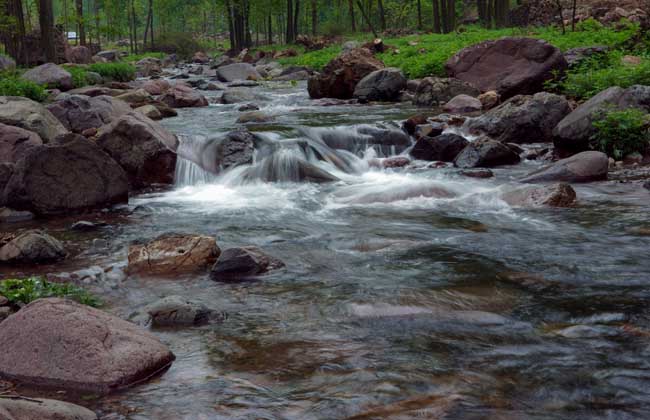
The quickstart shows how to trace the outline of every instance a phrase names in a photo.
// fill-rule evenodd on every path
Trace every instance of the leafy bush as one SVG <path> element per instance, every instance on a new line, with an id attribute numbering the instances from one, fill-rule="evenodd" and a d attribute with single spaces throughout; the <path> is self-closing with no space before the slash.
<path id="1" fill-rule="evenodd" d="M 87 70 L 85 68 L 78 66 L 63 66 L 65 70 L 69 72 L 72 75 L 73 85 L 76 88 L 80 88 L 86 86 L 88 82 L 86 75 Z"/>
<path id="2" fill-rule="evenodd" d="M 136 70 L 134 66 L 128 63 L 119 63 L 96 63 L 89 66 L 89 71 L 96 72 L 106 79 L 121 82 L 127 82 L 135 79 Z"/>
<path id="3" fill-rule="evenodd" d="M 155 48 L 158 50 L 167 54 L 177 54 L 180 58 L 187 59 L 191 58 L 196 52 L 202 50 L 201 46 L 198 41 L 196 41 L 191 33 L 173 33 L 171 34 L 166 34 L 158 38 L 155 42 Z"/>
<path id="4" fill-rule="evenodd" d="M 576 67 L 568 71 L 563 79 L 550 83 L 548 87 L 566 95 L 580 99 L 586 99 L 611 86 L 619 86 L 625 88 L 637 84 L 650 85 L 650 58 L 641 56 L 641 63 L 637 65 L 623 64 L 622 59 L 625 54 L 621 51 L 612 51 L 604 55 L 588 59 Z"/>
<path id="5" fill-rule="evenodd" d="M 0 281 L 0 295 L 5 296 L 12 304 L 26 304 L 38 299 L 50 297 L 58 297 L 67 298 L 89 306 L 97 307 L 101 304 L 100 300 L 85 290 L 70 283 L 52 283 L 37 277 L 22 279 L 9 279 Z"/>
<path id="6" fill-rule="evenodd" d="M 5 72 L 0 74 L 0 96 L 19 96 L 26 97 L 35 101 L 40 102 L 44 101 L 48 96 L 44 86 L 38 84 L 21 78 L 17 72 Z"/>
<path id="7" fill-rule="evenodd" d="M 592 147 L 597 150 L 604 152 L 618 160 L 631 153 L 637 152 L 642 153 L 650 146 L 650 121 L 647 114 L 637 109 L 632 108 L 624 110 L 611 110 L 604 113 L 603 117 L 593 122 L 596 133 L 592 139 Z"/>

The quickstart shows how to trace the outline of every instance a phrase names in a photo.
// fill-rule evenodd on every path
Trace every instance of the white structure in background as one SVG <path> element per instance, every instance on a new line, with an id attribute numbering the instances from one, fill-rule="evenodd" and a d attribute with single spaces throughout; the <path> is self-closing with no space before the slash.
<path id="1" fill-rule="evenodd" d="M 70 40 L 77 40 L 77 33 L 75 32 L 67 32 L 67 39 Z"/>

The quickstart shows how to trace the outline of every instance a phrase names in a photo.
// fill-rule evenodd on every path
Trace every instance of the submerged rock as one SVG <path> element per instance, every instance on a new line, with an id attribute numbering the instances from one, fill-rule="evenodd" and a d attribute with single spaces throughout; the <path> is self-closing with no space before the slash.
<path id="1" fill-rule="evenodd" d="M 28 231 L 16 237 L 0 248 L 0 261 L 5 263 L 34 264 L 49 263 L 64 259 L 66 256 L 66 252 L 61 242 L 51 236 L 39 231 Z"/>
<path id="2" fill-rule="evenodd" d="M 211 271 L 211 275 L 214 280 L 223 281 L 242 279 L 258 276 L 285 267 L 284 263 L 280 260 L 263 252 L 260 248 L 253 246 L 234 248 L 227 249 L 223 251 Z"/>
<path id="3" fill-rule="evenodd" d="M 511 206 L 518 207 L 541 207 L 545 206 L 552 207 L 573 207 L 576 203 L 576 192 L 569 184 L 563 183 L 544 186 L 528 186 L 520 187 L 502 194 L 500 198 Z"/>
<path id="4" fill-rule="evenodd" d="M 8 395 L 4 397 L 0 397 L 0 417 L 4 420 L 97 420 L 97 415 L 92 411 L 80 406 L 66 402 L 48 399 L 13 396 Z"/>
<path id="5" fill-rule="evenodd" d="M 423 137 L 419 139 L 411 151 L 411 155 L 417 159 L 429 161 L 453 162 L 456 157 L 469 143 L 466 139 L 461 136 L 454 134 L 443 134 L 435 137 Z"/>
<path id="6" fill-rule="evenodd" d="M 133 324 L 96 309 L 67 300 L 54 298 L 36 300 L 0 323 L 0 340 L 3 344 L 3 350 L 0 354 L 0 378 L 28 386 L 104 394 L 139 383 L 163 371 L 171 365 L 175 357 L 157 338 Z M 47 348 L 47 358 L 42 352 Z"/>
<path id="7" fill-rule="evenodd" d="M 142 315 L 149 319 L 143 320 L 146 324 L 150 324 L 154 327 L 175 326 L 185 326 L 200 325 L 208 323 L 214 311 L 201 304 L 193 303 L 182 297 L 173 295 L 166 297 L 150 304 L 145 307 Z"/>
<path id="8" fill-rule="evenodd" d="M 238 166 L 252 163 L 254 152 L 254 136 L 248 130 L 237 130 L 218 137 L 211 138 L 199 143 L 188 145 L 183 144 L 178 153 L 183 157 L 195 163 L 204 169 L 212 173 L 217 174 L 225 170 Z"/>
<path id="9" fill-rule="evenodd" d="M 128 271 L 132 274 L 166 274 L 164 275 L 192 272 L 207 268 L 216 261 L 220 254 L 220 250 L 214 238 L 200 235 L 177 234 L 173 233 L 163 235 L 145 244 L 134 244 L 129 247 L 128 258 Z"/>
<path id="10" fill-rule="evenodd" d="M 25 129 L 37 133 L 45 143 L 52 141 L 58 136 L 66 133 L 67 131 L 57 118 L 42 105 L 27 98 L 22 97 L 0 96 L 0 123 Z"/>
<path id="11" fill-rule="evenodd" d="M 73 135 L 61 144 L 54 144 L 33 147 L 25 157 L 17 163 L 4 191 L 4 200 L 7 206 L 17 210 L 27 210 L 39 215 L 67 214 L 72 212 L 104 207 L 128 201 L 128 180 L 126 174 L 117 162 L 93 143 L 80 136 Z"/>
<path id="12" fill-rule="evenodd" d="M 607 155 L 601 152 L 591 151 L 580 153 L 565 159 L 560 160 L 531 173 L 520 181 L 530 183 L 543 182 L 589 182 L 603 180 L 607 179 L 609 165 L 609 161 Z"/>
<path id="13" fill-rule="evenodd" d="M 497 40 L 485 41 L 463 49 L 448 60 L 445 66 L 448 74 L 478 87 L 483 92 L 494 90 L 505 99 L 520 94 L 533 94 L 542 90 L 545 81 L 551 79 L 555 72 L 564 72 L 568 65 L 561 51 L 546 41 L 522 37 L 505 37 Z"/>
<path id="14" fill-rule="evenodd" d="M 503 165 L 512 165 L 520 162 L 520 158 L 518 154 L 505 144 L 491 139 L 478 139 L 466 146 L 454 160 L 454 165 L 460 168 L 491 167 Z"/>

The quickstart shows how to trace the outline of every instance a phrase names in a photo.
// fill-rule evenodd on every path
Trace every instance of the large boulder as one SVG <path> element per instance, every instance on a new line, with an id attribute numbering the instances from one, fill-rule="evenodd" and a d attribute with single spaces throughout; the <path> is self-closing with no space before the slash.
<path id="1" fill-rule="evenodd" d="M 348 51 L 343 53 L 329 62 L 325 67 L 321 73 L 310 77 L 308 84 L 308 90 L 311 98 L 316 99 L 325 97 L 330 98 L 348 99 L 353 97 L 354 91 L 358 83 L 365 77 L 374 71 L 384 68 L 384 64 L 379 60 L 375 58 L 369 50 L 362 48 Z"/>
<path id="2" fill-rule="evenodd" d="M 423 106 L 428 107 L 441 105 L 462 94 L 474 97 L 478 96 L 481 92 L 473 85 L 458 79 L 452 78 L 426 77 L 420 81 L 416 89 L 413 103 L 418 106 Z"/>
<path id="3" fill-rule="evenodd" d="M 81 46 L 77 46 L 69 47 L 66 51 L 66 58 L 69 62 L 77 64 L 92 64 L 92 52 L 88 47 L 79 45 Z"/>
<path id="4" fill-rule="evenodd" d="M 263 252 L 262 250 L 254 246 L 245 246 L 247 247 L 232 248 L 224 250 L 211 270 L 211 276 L 214 280 L 225 281 L 247 278 L 258 276 L 280 268 L 284 267 L 284 263 L 280 260 Z"/>
<path id="5" fill-rule="evenodd" d="M 141 88 L 147 92 L 152 95 L 160 95 L 167 91 L 167 90 L 171 88 L 171 84 L 167 80 L 163 79 L 156 79 L 154 80 L 150 80 L 144 83 Z"/>
<path id="6" fill-rule="evenodd" d="M 253 89 L 244 87 L 230 87 L 224 91 L 220 100 L 224 104 L 232 104 L 246 102 L 252 102 L 262 100 L 266 100 L 266 97 L 254 91 Z"/>
<path id="7" fill-rule="evenodd" d="M 446 103 L 443 107 L 443 111 L 448 113 L 455 114 L 460 114 L 477 112 L 482 110 L 483 106 L 482 102 L 478 99 L 474 97 L 465 94 L 461 94 L 456 96 Z"/>
<path id="8" fill-rule="evenodd" d="M 119 61 L 120 59 L 120 52 L 116 50 L 104 50 L 96 54 L 96 57 L 98 57 L 106 62 L 112 62 Z"/>
<path id="9" fill-rule="evenodd" d="M 188 86 L 181 84 L 177 84 L 170 89 L 169 89 L 161 96 L 160 101 L 173 108 L 200 107 L 208 106 L 208 100 L 202 95 Z"/>
<path id="10" fill-rule="evenodd" d="M 41 138 L 36 133 L 17 127 L 6 125 L 0 123 L 0 162 L 9 162 L 14 163 L 23 158 L 32 147 L 38 146 L 43 144 Z"/>
<path id="11" fill-rule="evenodd" d="M 483 92 L 495 90 L 505 99 L 520 94 L 533 94 L 542 90 L 544 82 L 552 78 L 555 72 L 564 71 L 568 65 L 561 51 L 546 41 L 521 37 L 506 37 L 496 40 L 485 41 L 462 50 L 448 60 L 445 67 L 449 76 L 454 77 L 475 85 Z"/>
<path id="12" fill-rule="evenodd" d="M 526 207 L 530 208 L 547 207 L 571 207 L 575 205 L 576 201 L 576 192 L 569 184 L 563 183 L 540 186 L 527 186 L 519 187 L 501 194 L 500 198 L 513 207 Z"/>
<path id="13" fill-rule="evenodd" d="M 155 102 L 153 96 L 143 89 L 140 88 L 138 89 L 129 90 L 117 96 L 116 95 L 116 99 L 123 101 L 129 104 L 131 108 L 137 108 L 142 106 L 151 104 Z"/>
<path id="14" fill-rule="evenodd" d="M 395 101 L 398 97 L 401 91 L 405 89 L 407 81 L 400 69 L 394 68 L 384 68 L 386 69 L 377 70 L 369 74 L 359 81 L 354 90 L 354 96 L 362 101 Z"/>
<path id="15" fill-rule="evenodd" d="M 66 402 L 56 400 L 36 398 L 31 397 L 29 398 L 7 396 L 3 398 L 0 397 L 0 417 L 4 420 L 97 420 L 97 415 L 92 411 L 80 406 Z"/>
<path id="16" fill-rule="evenodd" d="M 16 64 L 14 60 L 10 57 L 0 54 L 0 71 L 12 71 L 16 69 Z"/>
<path id="17" fill-rule="evenodd" d="M 592 124 L 610 110 L 636 108 L 650 113 L 650 86 L 635 85 L 627 89 L 616 87 L 611 87 L 597 94 L 574 110 L 559 122 L 554 130 L 554 146 L 564 151 L 573 153 L 588 150 L 591 137 L 596 133 Z"/>
<path id="18" fill-rule="evenodd" d="M 416 143 L 410 153 L 416 159 L 430 161 L 434 161 L 453 162 L 456 157 L 469 143 L 466 139 L 458 135 L 449 133 L 440 135 L 435 137 L 421 137 Z"/>
<path id="19" fill-rule="evenodd" d="M 160 59 L 152 57 L 146 57 L 135 63 L 137 73 L 141 77 L 145 77 L 158 76 L 162 71 L 162 63 Z"/>
<path id="20" fill-rule="evenodd" d="M 0 123 L 8 125 L 15 126 L 37 133 L 45 143 L 51 141 L 58 136 L 66 133 L 67 131 L 63 125 L 59 122 L 55 116 L 42 105 L 27 98 L 22 97 L 0 96 Z"/>
<path id="21" fill-rule="evenodd" d="M 147 243 L 133 244 L 129 247 L 128 258 L 128 272 L 134 274 L 155 274 L 172 275 L 197 271 L 208 267 L 216 261 L 220 254 L 220 250 L 214 238 L 202 235 L 172 234 L 163 235 Z"/>
<path id="22" fill-rule="evenodd" d="M 73 88 L 73 83 L 71 74 L 54 63 L 47 63 L 29 70 L 23 74 L 23 78 L 48 87 L 48 88 L 59 89 L 65 91 Z"/>
<path id="23" fill-rule="evenodd" d="M 0 248 L 0 262 L 6 263 L 37 264 L 54 262 L 65 258 L 66 252 L 61 242 L 51 236 L 39 231 L 28 231 L 16 237 Z"/>
<path id="24" fill-rule="evenodd" d="M 104 394 L 139 383 L 167 369 L 175 358 L 171 351 L 155 337 L 139 327 L 102 311 L 70 301 L 56 298 L 35 300 L 0 324 L 0 340 L 3 344 L 3 350 L 0 354 L 0 377 L 27 386 Z"/>
<path id="25" fill-rule="evenodd" d="M 77 133 L 81 133 L 88 129 L 94 128 L 98 129 L 104 125 L 110 123 L 125 114 L 130 112 L 131 108 L 126 102 L 106 95 L 91 97 L 80 95 L 62 95 L 61 99 L 47 106 L 47 108 L 67 129 Z"/>
<path id="26" fill-rule="evenodd" d="M 531 173 L 524 178 L 522 182 L 532 183 L 543 182 L 570 182 L 574 183 L 598 181 L 607 179 L 609 160 L 605 153 L 594 151 L 586 151 L 558 161 L 551 164 Z"/>
<path id="27" fill-rule="evenodd" d="M 465 126 L 469 129 L 472 134 L 483 134 L 505 143 L 526 143 L 549 142 L 553 141 L 553 131 L 555 127 L 571 111 L 568 101 L 562 96 L 543 92 L 530 96 L 519 95 L 511 98 L 497 107 L 476 118 L 468 120 Z"/>
<path id="28" fill-rule="evenodd" d="M 197 164 L 202 168 L 212 173 L 218 174 L 222 171 L 238 166 L 252 163 L 254 152 L 254 136 L 249 132 L 245 130 L 231 131 L 225 135 L 218 136 L 207 139 L 199 144 L 181 145 L 178 151 L 179 155 Z"/>
<path id="29" fill-rule="evenodd" d="M 231 82 L 243 80 L 257 80 L 262 79 L 260 75 L 255 68 L 255 67 L 248 63 L 236 63 L 222 66 L 217 68 L 217 76 L 220 81 L 225 82 Z"/>
<path id="30" fill-rule="evenodd" d="M 98 135 L 97 144 L 113 158 L 126 171 L 130 183 L 133 188 L 142 188 L 154 184 L 173 184 L 176 162 L 176 156 L 175 152 L 178 147 L 178 138 L 157 123 L 138 112 L 132 112 L 123 116 L 101 129 Z"/>
<path id="31" fill-rule="evenodd" d="M 124 171 L 112 158 L 93 143 L 82 137 L 73 135 L 68 141 L 33 147 L 15 166 L 12 174 L 5 188 L 4 197 L 7 206 L 19 210 L 27 210 L 40 215 L 63 214 L 108 206 L 118 203 L 125 203 L 128 199 L 128 180 Z"/>
<path id="32" fill-rule="evenodd" d="M 509 165 L 519 163 L 520 159 L 519 155 L 511 148 L 500 142 L 486 138 L 482 138 L 474 141 L 467 145 L 454 160 L 454 166 L 462 168 L 469 168 L 482 167 L 486 168 L 504 165 Z"/>

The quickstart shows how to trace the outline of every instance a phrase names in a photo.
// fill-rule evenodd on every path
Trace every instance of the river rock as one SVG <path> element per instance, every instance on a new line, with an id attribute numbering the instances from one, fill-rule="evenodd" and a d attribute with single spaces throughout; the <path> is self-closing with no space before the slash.
<path id="1" fill-rule="evenodd" d="M 473 45 L 462 50 L 449 59 L 445 65 L 448 75 L 472 84 L 477 87 L 483 92 L 494 90 L 505 99 L 520 94 L 533 94 L 543 90 L 544 82 L 554 77 L 554 73 L 564 71 L 568 65 L 561 51 L 557 48 L 545 41 L 531 38 L 519 37 L 505 37 L 497 40 L 486 41 Z"/>
<path id="2" fill-rule="evenodd" d="M 404 76 L 400 69 L 394 68 L 386 68 L 374 71 L 363 78 L 359 82 L 356 86 L 353 95 L 361 101 L 395 101 L 401 91 L 405 89 L 407 80 Z"/>
<path id="3" fill-rule="evenodd" d="M 277 269 L 284 267 L 284 263 L 280 260 L 263 252 L 260 248 L 253 246 L 245 246 L 247 247 L 231 248 L 224 250 L 215 264 L 212 268 L 211 275 L 214 280 L 222 281 L 226 281 L 252 277 L 264 274 Z"/>
<path id="4" fill-rule="evenodd" d="M 605 53 L 610 49 L 606 46 L 590 46 L 588 47 L 577 47 L 567 50 L 564 54 L 565 59 L 570 67 L 574 67 L 578 65 L 587 59 L 597 55 L 601 55 Z"/>
<path id="5" fill-rule="evenodd" d="M 505 165 L 510 165 L 519 163 L 520 159 L 519 155 L 508 146 L 500 142 L 491 139 L 483 138 L 474 141 L 467 145 L 454 160 L 454 165 L 461 168 L 490 167 Z"/>
<path id="6" fill-rule="evenodd" d="M 208 106 L 208 102 L 205 97 L 191 88 L 183 84 L 178 83 L 168 90 L 161 96 L 160 101 L 173 108 L 200 107 Z"/>
<path id="7" fill-rule="evenodd" d="M 265 158 L 258 164 L 249 168 L 242 174 L 242 178 L 247 181 L 280 182 L 298 182 L 321 183 L 326 183 L 339 181 L 339 179 L 333 175 L 317 166 L 297 157 L 283 155 L 282 153 L 273 153 L 272 155 Z"/>
<path id="8" fill-rule="evenodd" d="M 112 123 L 101 128 L 96 143 L 105 151 L 126 171 L 132 188 L 142 188 L 154 184 L 172 184 L 174 179 L 176 160 L 176 155 L 174 151 L 178 148 L 178 138 L 157 123 L 137 112 L 132 112 L 122 116 Z"/>
<path id="9" fill-rule="evenodd" d="M 74 95 L 83 95 L 93 97 L 97 96 L 104 95 L 115 97 L 121 94 L 126 92 L 128 90 L 122 89 L 115 89 L 110 87 L 102 86 L 87 86 L 85 87 L 73 89 L 67 92 L 67 94 Z"/>
<path id="10" fill-rule="evenodd" d="M 272 121 L 276 118 L 274 116 L 261 111 L 252 111 L 241 114 L 238 118 L 236 122 L 241 124 L 256 123 L 263 123 Z"/>
<path id="11" fill-rule="evenodd" d="M 207 236 L 171 233 L 163 235 L 145 244 L 134 244 L 129 247 L 128 258 L 128 271 L 132 274 L 160 274 L 167 275 L 192 272 L 207 268 L 215 262 L 221 253 L 214 238 Z"/>
<path id="12" fill-rule="evenodd" d="M 205 324 L 209 322 L 213 311 L 201 304 L 191 302 L 182 297 L 173 295 L 163 298 L 146 306 L 143 311 L 147 319 L 146 324 L 150 324 L 154 327 L 179 326 L 188 326 Z"/>
<path id="13" fill-rule="evenodd" d="M 560 160 L 531 173 L 520 181 L 530 183 L 545 182 L 589 182 L 603 180 L 607 179 L 609 163 L 607 155 L 601 152 L 593 151 L 588 151 L 577 154 L 565 159 Z"/>
<path id="14" fill-rule="evenodd" d="M 210 60 L 209 56 L 204 52 L 200 51 L 194 54 L 191 61 L 194 63 L 207 64 Z"/>
<path id="15" fill-rule="evenodd" d="M 0 417 L 4 420 L 97 420 L 97 415 L 92 411 L 80 406 L 66 402 L 48 399 L 34 398 L 27 398 L 15 396 L 5 396 L 0 398 Z"/>
<path id="16" fill-rule="evenodd" d="M 35 301 L 26 306 L 0 324 L 0 340 L 3 344 L 3 350 L 0 354 L 0 378 L 28 386 L 104 394 L 139 383 L 163 371 L 171 365 L 175 357 L 168 348 L 152 335 L 135 325 L 99 310 L 64 299 L 48 298 Z M 47 358 L 43 353 L 43 349 L 47 349 Z"/>
<path id="17" fill-rule="evenodd" d="M 260 94 L 249 88 L 241 87 L 230 87 L 225 90 L 220 100 L 224 104 L 232 104 L 246 102 L 254 102 L 267 99 L 266 97 Z"/>
<path id="18" fill-rule="evenodd" d="M 489 110 L 493 108 L 499 104 L 501 100 L 500 95 L 495 91 L 489 91 L 483 93 L 476 98 L 481 102 L 483 110 Z"/>
<path id="19" fill-rule="evenodd" d="M 485 179 L 494 177 L 494 173 L 489 169 L 485 168 L 476 168 L 478 169 L 473 169 L 463 170 L 459 171 L 459 174 L 468 177 L 472 178 Z"/>
<path id="20" fill-rule="evenodd" d="M 112 158 L 93 143 L 80 136 L 73 135 L 66 142 L 33 147 L 25 157 L 17 163 L 4 191 L 4 197 L 7 206 L 17 210 L 27 210 L 39 215 L 67 214 L 71 212 L 104 207 L 128 201 L 128 179 L 123 169 Z"/>
<path id="21" fill-rule="evenodd" d="M 16 69 L 16 64 L 15 62 L 12 58 L 2 54 L 0 54 L 0 71 L 12 71 Z"/>
<path id="22" fill-rule="evenodd" d="M 480 100 L 471 96 L 462 94 L 456 96 L 446 103 L 443 107 L 443 111 L 450 113 L 459 114 L 477 112 L 481 110 L 483 106 Z"/>
<path id="23" fill-rule="evenodd" d="M 131 107 L 124 101 L 106 95 L 101 96 L 91 97 L 80 95 L 65 95 L 63 98 L 47 106 L 47 108 L 67 129 L 77 133 L 81 133 L 88 129 L 98 129 L 104 125 L 110 123 L 125 114 L 131 112 Z"/>
<path id="24" fill-rule="evenodd" d="M 591 137 L 595 134 L 594 122 L 609 110 L 621 110 L 629 108 L 636 108 L 646 112 L 650 112 L 650 86 L 636 85 L 626 89 L 614 86 L 599 93 L 581 105 L 559 122 L 553 131 L 555 147 L 564 151 L 573 153 L 588 150 Z"/>
<path id="25" fill-rule="evenodd" d="M 7 125 L 0 123 L 0 162 L 9 162 L 14 163 L 23 158 L 32 147 L 42 145 L 43 143 L 39 135 L 33 132 L 17 127 Z"/>
<path id="26" fill-rule="evenodd" d="M 481 92 L 476 87 L 471 84 L 458 79 L 452 78 L 427 77 L 421 80 L 417 88 L 413 102 L 415 105 L 428 107 L 441 105 L 449 101 L 455 97 L 462 94 L 474 97 L 478 96 Z"/>
<path id="27" fill-rule="evenodd" d="M 123 101 L 129 104 L 131 108 L 137 108 L 149 104 L 153 104 L 154 100 L 153 96 L 143 89 L 133 89 L 125 92 L 117 96 L 116 99 Z"/>
<path id="28" fill-rule="evenodd" d="M 468 120 L 465 126 L 469 129 L 472 134 L 485 134 L 492 138 L 505 143 L 528 143 L 549 142 L 553 141 L 553 129 L 571 110 L 568 102 L 563 96 L 542 92 L 532 96 L 516 95 L 497 107 L 476 118 Z"/>
<path id="29" fill-rule="evenodd" d="M 503 193 L 500 198 L 513 207 L 530 207 L 534 208 L 541 207 L 573 207 L 576 203 L 576 192 L 568 183 L 560 183 L 558 184 L 539 186 L 525 186 Z"/>
<path id="30" fill-rule="evenodd" d="M 18 236 L 0 248 L 0 262 L 14 264 L 14 263 L 25 264 L 38 264 L 54 262 L 66 258 L 66 253 L 64 247 L 59 241 L 51 236 L 39 231 L 28 231 Z"/>
<path id="31" fill-rule="evenodd" d="M 171 84 L 167 80 L 163 79 L 156 79 L 154 80 L 150 80 L 146 82 L 142 85 L 142 89 L 149 93 L 149 94 L 157 96 L 162 94 L 166 92 L 167 90 L 171 88 Z"/>
<path id="32" fill-rule="evenodd" d="M 248 63 L 236 63 L 232 64 L 217 67 L 217 78 L 222 82 L 232 82 L 240 80 L 259 80 L 262 78 L 255 68 L 255 67 Z"/>
<path id="33" fill-rule="evenodd" d="M 254 147 L 254 136 L 246 130 L 231 131 L 227 135 L 222 135 L 210 138 L 205 141 L 186 149 L 179 150 L 179 154 L 185 158 L 190 160 L 209 172 L 217 174 L 224 170 L 241 165 L 250 164 L 253 162 Z"/>
<path id="34" fill-rule="evenodd" d="M 416 159 L 431 161 L 453 162 L 456 157 L 469 143 L 466 139 L 458 135 L 449 133 L 436 136 L 437 137 L 423 137 L 418 140 L 411 151 L 411 155 Z"/>
<path id="35" fill-rule="evenodd" d="M 92 53 L 89 48 L 85 46 L 80 45 L 67 48 L 66 53 L 66 58 L 69 62 L 77 64 L 92 64 Z"/>
<path id="36" fill-rule="evenodd" d="M 66 133 L 66 129 L 45 107 L 38 103 L 27 98 L 6 96 L 0 96 L 0 123 L 8 125 L 15 126 L 37 133 L 44 142 L 49 142 L 59 135 Z"/>
<path id="37" fill-rule="evenodd" d="M 162 64 L 160 59 L 152 57 L 146 57 L 135 63 L 137 72 L 140 77 L 144 77 L 159 76 L 162 71 Z"/>
<path id="38" fill-rule="evenodd" d="M 360 126 L 355 130 L 323 130 L 320 134 L 321 138 L 329 148 L 347 150 L 355 153 L 365 151 L 369 146 L 373 146 L 385 155 L 390 155 L 402 152 L 412 145 L 411 140 L 403 131 L 397 129 L 383 128 L 379 128 L 371 126 Z"/>
<path id="39" fill-rule="evenodd" d="M 96 57 L 98 57 L 106 61 L 107 62 L 112 62 L 119 61 L 120 57 L 120 52 L 116 50 L 104 50 L 96 54 Z"/>
<path id="40" fill-rule="evenodd" d="M 417 127 L 428 123 L 428 118 L 424 115 L 414 115 L 403 122 L 402 128 L 406 133 L 410 135 L 414 135 L 416 128 Z"/>
<path id="41" fill-rule="evenodd" d="M 152 105 L 145 105 L 135 109 L 135 111 L 140 113 L 145 116 L 155 121 L 163 119 L 162 113 L 154 106 Z"/>
<path id="42" fill-rule="evenodd" d="M 364 48 L 360 48 L 344 52 L 329 62 L 324 68 L 322 72 L 311 77 L 308 82 L 308 89 L 311 99 L 330 98 L 348 99 L 353 97 L 354 91 L 357 84 L 365 77 L 374 71 L 384 68 L 384 64 L 373 56 L 371 52 Z"/>
<path id="43" fill-rule="evenodd" d="M 25 79 L 43 85 L 49 88 L 55 89 L 59 89 L 63 91 L 69 90 L 73 88 L 73 83 L 71 74 L 54 63 L 47 63 L 40 66 L 30 69 L 21 76 Z"/>

